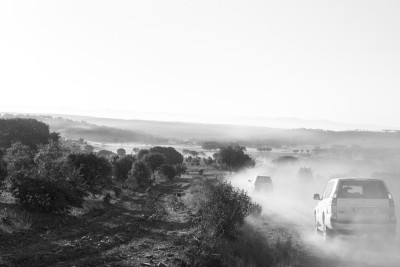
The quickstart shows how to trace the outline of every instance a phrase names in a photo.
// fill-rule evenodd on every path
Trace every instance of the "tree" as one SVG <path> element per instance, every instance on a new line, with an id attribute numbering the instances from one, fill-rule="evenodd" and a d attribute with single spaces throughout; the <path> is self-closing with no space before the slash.
<path id="1" fill-rule="evenodd" d="M 51 132 L 50 135 L 50 137 L 49 137 L 52 142 L 59 142 L 59 141 L 61 137 L 59 133 L 55 132 Z"/>
<path id="2" fill-rule="evenodd" d="M 171 165 L 167 164 L 163 164 L 160 169 L 160 172 L 166 179 L 171 180 L 176 177 L 176 172 L 175 168 Z"/>
<path id="3" fill-rule="evenodd" d="M 272 148 L 266 147 L 261 147 L 256 149 L 258 150 L 256 151 L 263 152 L 268 152 L 272 151 Z"/>
<path id="4" fill-rule="evenodd" d="M 134 161 L 135 163 L 135 158 L 130 155 L 126 155 L 128 156 L 120 157 L 115 157 L 113 160 L 113 165 L 114 175 L 117 181 L 120 182 L 125 182 L 128 178 L 129 172 L 131 171 Z"/>
<path id="5" fill-rule="evenodd" d="M 202 144 L 202 148 L 206 150 L 216 150 L 223 146 L 221 143 L 214 141 L 207 141 Z"/>
<path id="6" fill-rule="evenodd" d="M 103 157 L 108 158 L 113 156 L 116 155 L 114 152 L 107 150 L 101 150 L 97 152 L 97 155 Z"/>
<path id="7" fill-rule="evenodd" d="M 181 154 L 172 147 L 164 147 L 156 146 L 150 149 L 151 154 L 152 153 L 159 153 L 163 155 L 164 155 L 166 163 L 172 165 L 178 164 L 182 164 L 183 162 L 183 158 L 182 154 Z"/>
<path id="8" fill-rule="evenodd" d="M 146 164 L 143 162 L 139 161 L 134 164 L 134 165 L 130 173 L 129 174 L 128 181 L 134 182 L 137 183 L 137 184 L 139 188 L 143 188 L 148 187 L 151 183 L 151 178 L 150 180 L 151 175 L 150 171 Z"/>
<path id="9" fill-rule="evenodd" d="M 85 142 L 84 138 L 79 138 L 78 141 L 80 144 L 84 144 L 84 140 Z"/>
<path id="10" fill-rule="evenodd" d="M 84 147 L 84 151 L 89 152 L 87 153 L 92 153 L 94 151 L 94 147 L 90 145 L 85 145 Z"/>
<path id="11" fill-rule="evenodd" d="M 150 153 L 151 152 L 147 149 L 142 149 L 138 151 L 137 158 L 138 160 L 142 160 L 145 156 L 146 155 Z"/>
<path id="12" fill-rule="evenodd" d="M 71 207 L 81 207 L 86 195 L 86 187 L 82 184 L 82 179 L 78 171 L 70 167 L 65 157 L 62 149 L 56 144 L 50 144 L 40 149 L 38 154 L 34 158 L 34 162 L 29 162 L 29 168 L 26 168 L 26 164 L 25 156 L 22 157 L 9 151 L 8 157 L 13 166 L 10 172 L 12 193 L 19 204 L 28 210 L 50 213 L 64 214 L 68 214 Z M 14 164 L 20 160 L 25 163 Z M 14 155 L 16 158 L 11 159 Z"/>
<path id="13" fill-rule="evenodd" d="M 133 152 L 136 154 L 141 150 L 138 148 L 133 148 Z"/>
<path id="14" fill-rule="evenodd" d="M 29 170 L 35 162 L 33 160 L 34 154 L 31 148 L 26 145 L 20 142 L 15 142 L 17 143 L 13 143 L 11 147 L 6 150 L 6 154 L 5 159 L 7 163 L 7 168 L 10 173 L 12 179 L 14 175 L 15 176 L 19 174 L 17 173 L 22 170 Z"/>
<path id="15" fill-rule="evenodd" d="M 0 150 L 0 188 L 2 187 L 3 183 L 5 180 L 8 174 L 7 165 L 7 163 L 4 158 L 3 152 L 4 151 Z"/>
<path id="16" fill-rule="evenodd" d="M 126 150 L 122 148 L 118 148 L 120 149 L 117 149 L 117 155 L 121 157 L 125 156 L 126 154 Z"/>
<path id="17" fill-rule="evenodd" d="M 159 153 L 149 153 L 143 158 L 143 162 L 144 161 L 151 171 L 153 175 L 153 179 L 155 179 L 155 171 L 162 166 L 165 162 L 165 156 Z"/>
<path id="18" fill-rule="evenodd" d="M 106 188 L 111 185 L 112 181 L 111 179 L 112 169 L 110 163 L 104 158 L 96 155 L 92 153 L 75 153 L 68 155 L 68 161 L 70 165 L 78 171 L 82 177 L 84 183 L 87 187 L 89 192 L 93 194 L 99 194 Z"/>
<path id="19" fill-rule="evenodd" d="M 20 142 L 28 147 L 36 151 L 39 145 L 44 145 L 49 143 L 50 136 L 49 127 L 47 124 L 38 121 L 34 119 L 22 119 L 18 118 L 16 119 L 0 119 L 0 148 L 5 149 L 10 148 L 12 144 L 16 142 Z"/>
<path id="20" fill-rule="evenodd" d="M 181 175 L 186 173 L 187 169 L 186 165 L 182 164 L 177 164 L 179 165 L 175 165 L 176 176 L 181 177 Z"/>
<path id="21" fill-rule="evenodd" d="M 255 163 L 253 159 L 252 159 L 247 155 L 243 152 L 247 149 L 246 148 L 241 146 L 229 146 L 225 147 L 222 147 L 220 150 L 219 155 L 221 162 L 227 166 L 230 170 L 237 170 L 248 167 L 254 167 Z"/>

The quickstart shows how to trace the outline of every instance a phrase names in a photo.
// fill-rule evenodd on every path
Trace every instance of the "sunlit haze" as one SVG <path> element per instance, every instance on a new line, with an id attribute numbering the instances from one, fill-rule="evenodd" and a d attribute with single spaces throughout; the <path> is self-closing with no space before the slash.
<path id="1" fill-rule="evenodd" d="M 349 123 L 400 127 L 398 92 L 400 88 L 400 1 L 154 1 L 1 1 L 0 6 L 0 112 L 65 113 L 131 119 L 173 119 L 186 121 L 223 122 L 235 123 L 234 118 L 269 117 L 293 117 L 311 120 L 328 120 Z"/>

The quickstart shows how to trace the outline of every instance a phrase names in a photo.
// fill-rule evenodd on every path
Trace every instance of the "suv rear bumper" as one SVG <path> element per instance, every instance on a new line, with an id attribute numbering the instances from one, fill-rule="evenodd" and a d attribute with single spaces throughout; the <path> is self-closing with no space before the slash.
<path id="1" fill-rule="evenodd" d="M 377 233 L 390 234 L 396 234 L 396 229 L 397 225 L 396 221 L 385 223 L 360 223 L 342 222 L 338 222 L 334 220 L 331 220 L 330 227 L 332 229 L 336 232 L 341 233 L 347 234 L 358 233 L 364 233 L 373 234 Z"/>

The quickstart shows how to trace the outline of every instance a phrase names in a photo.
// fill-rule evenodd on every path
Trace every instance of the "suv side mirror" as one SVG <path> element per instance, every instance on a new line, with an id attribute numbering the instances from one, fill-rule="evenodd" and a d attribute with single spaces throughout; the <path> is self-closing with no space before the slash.
<path id="1" fill-rule="evenodd" d="M 252 182 L 252 180 L 248 180 L 248 182 Z"/>
<path id="2" fill-rule="evenodd" d="M 320 195 L 318 194 L 314 194 L 313 199 L 316 200 L 321 200 Z"/>

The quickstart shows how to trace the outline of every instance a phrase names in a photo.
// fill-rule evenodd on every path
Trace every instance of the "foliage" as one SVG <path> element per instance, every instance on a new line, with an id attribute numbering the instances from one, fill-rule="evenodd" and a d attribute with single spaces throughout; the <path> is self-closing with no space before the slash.
<path id="1" fill-rule="evenodd" d="M 194 156 L 198 156 L 199 154 L 199 152 L 186 149 L 184 149 L 183 148 L 182 153 L 186 155 L 188 154 Z"/>
<path id="2" fill-rule="evenodd" d="M 166 179 L 170 180 L 174 179 L 176 175 L 176 171 L 174 167 L 174 166 L 167 164 L 165 164 L 160 167 L 160 172 Z"/>
<path id="3" fill-rule="evenodd" d="M 84 147 L 84 151 L 89 152 L 87 153 L 92 153 L 94 151 L 94 147 L 91 145 L 86 144 Z"/>
<path id="4" fill-rule="evenodd" d="M 252 202 L 250 198 L 245 191 L 235 188 L 229 182 L 225 182 L 214 186 L 210 186 L 208 191 L 206 200 L 202 205 L 200 209 L 200 224 L 202 229 L 212 235 L 217 237 L 222 236 L 230 238 L 236 237 L 239 229 L 243 224 L 246 217 L 254 212 L 258 214 L 261 213 L 261 206 Z"/>
<path id="5" fill-rule="evenodd" d="M 181 175 L 186 173 L 187 169 L 186 165 L 182 164 L 178 164 L 176 165 L 175 166 L 176 176 L 180 177 Z"/>
<path id="6" fill-rule="evenodd" d="M 27 146 L 31 149 L 36 150 L 39 145 L 48 143 L 51 136 L 49 131 L 49 127 L 47 124 L 38 121 L 34 119 L 18 119 L 0 119 L 0 148 L 6 149 L 10 147 L 14 142 L 20 142 Z"/>
<path id="7" fill-rule="evenodd" d="M 257 148 L 257 151 L 262 152 L 271 152 L 272 150 L 272 148 L 266 147 L 261 147 Z"/>
<path id="8" fill-rule="evenodd" d="M 129 172 L 131 171 L 133 163 L 135 162 L 135 158 L 130 155 L 126 155 L 128 156 L 118 157 L 114 157 L 112 162 L 114 175 L 116 180 L 119 182 L 124 182 L 127 180 Z"/>
<path id="9" fill-rule="evenodd" d="M 89 192 L 93 194 L 98 194 L 102 192 L 106 188 L 110 186 L 112 182 L 111 179 L 112 169 L 110 163 L 104 158 L 98 156 L 92 153 L 76 153 L 68 155 L 68 161 L 71 166 L 78 170 L 82 178 L 84 183 L 87 187 Z"/>
<path id="10" fill-rule="evenodd" d="M 13 143 L 11 147 L 6 150 L 6 155 L 5 157 L 10 178 L 12 178 L 16 176 L 21 170 L 26 170 L 30 169 L 34 162 L 33 161 L 34 154 L 32 150 L 26 145 L 20 142 L 15 142 L 17 143 Z"/>
<path id="11" fill-rule="evenodd" d="M 110 157 L 114 156 L 115 154 L 114 152 L 107 150 L 101 150 L 97 152 L 97 155 L 103 157 L 107 158 Z"/>
<path id="12" fill-rule="evenodd" d="M 231 170 L 237 170 L 248 167 L 254 167 L 255 163 L 253 159 L 252 159 L 247 155 L 243 152 L 247 149 L 246 148 L 241 146 L 229 146 L 225 147 L 222 147 L 218 153 L 220 161 L 224 164 Z"/>
<path id="13" fill-rule="evenodd" d="M 3 183 L 6 178 L 8 174 L 7 165 L 7 163 L 4 158 L 3 152 L 4 151 L 0 150 L 0 188 L 2 187 Z"/>
<path id="14" fill-rule="evenodd" d="M 142 149 L 138 151 L 137 154 L 137 158 L 138 160 L 142 160 L 146 155 L 150 153 L 151 152 L 147 149 Z"/>
<path id="15" fill-rule="evenodd" d="M 132 183 L 133 182 L 137 183 L 138 187 L 140 188 L 144 188 L 150 185 L 151 183 L 151 174 L 149 169 L 145 163 L 141 161 L 137 161 L 134 165 L 132 169 L 129 174 L 128 181 Z"/>
<path id="16" fill-rule="evenodd" d="M 125 156 L 126 154 L 126 150 L 122 148 L 118 148 L 120 149 L 117 149 L 117 155 L 121 157 Z"/>
<path id="17" fill-rule="evenodd" d="M 224 145 L 219 142 L 213 141 L 207 141 L 202 144 L 202 148 L 206 150 L 216 150 L 223 146 Z"/>
<path id="18" fill-rule="evenodd" d="M 10 160 L 13 165 L 10 175 L 11 177 L 11 185 L 12 193 L 19 204 L 28 210 L 48 213 L 67 214 L 72 206 L 81 207 L 84 200 L 83 197 L 86 196 L 86 189 L 83 184 L 79 172 L 70 166 L 65 158 L 61 149 L 55 144 L 51 144 L 39 150 L 39 152 L 35 157 L 34 163 L 30 164 L 28 169 L 25 164 L 16 164 L 19 158 Z M 7 157 L 12 158 L 11 152 Z M 20 157 L 21 160 L 24 161 L 24 157 Z"/>
<path id="19" fill-rule="evenodd" d="M 143 163 L 144 161 L 153 174 L 153 178 L 156 170 L 160 168 L 165 162 L 165 156 L 159 153 L 152 153 L 152 152 L 148 154 L 143 158 Z"/>
<path id="20" fill-rule="evenodd" d="M 183 156 L 177 151 L 172 147 L 164 147 L 156 146 L 150 149 L 151 154 L 152 153 L 159 153 L 163 155 L 164 155 L 166 163 L 172 165 L 178 164 L 182 164 L 183 162 Z"/>

